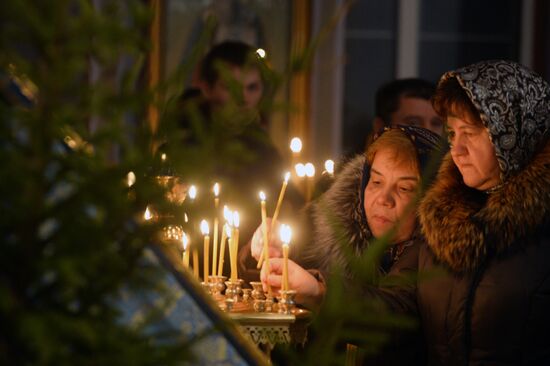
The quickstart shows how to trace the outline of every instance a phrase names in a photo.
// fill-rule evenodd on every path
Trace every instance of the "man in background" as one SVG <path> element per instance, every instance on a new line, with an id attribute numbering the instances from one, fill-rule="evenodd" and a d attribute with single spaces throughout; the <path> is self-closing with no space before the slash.
<path id="1" fill-rule="evenodd" d="M 400 125 L 411 125 L 428 129 L 440 135 L 443 135 L 443 122 L 437 115 L 432 107 L 430 100 L 435 91 L 435 85 L 429 81 L 417 78 L 407 78 L 394 80 L 383 85 L 377 90 L 375 98 L 375 112 L 376 116 L 373 121 L 373 132 L 376 132 L 385 127 Z"/>

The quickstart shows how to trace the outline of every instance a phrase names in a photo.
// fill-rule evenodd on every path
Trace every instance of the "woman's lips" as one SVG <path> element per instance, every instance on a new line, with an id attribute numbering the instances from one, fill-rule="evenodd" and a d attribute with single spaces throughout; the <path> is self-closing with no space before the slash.
<path id="1" fill-rule="evenodd" d="M 391 223 L 391 219 L 390 221 L 387 217 L 379 215 L 374 215 L 373 218 L 374 221 L 380 224 L 386 224 Z"/>

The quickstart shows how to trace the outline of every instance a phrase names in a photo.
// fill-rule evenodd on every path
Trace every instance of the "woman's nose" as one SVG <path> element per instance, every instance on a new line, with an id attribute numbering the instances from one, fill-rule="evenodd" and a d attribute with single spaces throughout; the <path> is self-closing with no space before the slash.
<path id="1" fill-rule="evenodd" d="M 394 199 L 392 193 L 390 189 L 382 189 L 384 190 L 380 191 L 376 199 L 376 201 L 379 205 L 392 207 L 394 204 Z"/>
<path id="2" fill-rule="evenodd" d="M 467 150 L 462 135 L 457 135 L 453 140 L 450 145 L 451 153 L 452 155 L 459 156 L 466 154 Z"/>

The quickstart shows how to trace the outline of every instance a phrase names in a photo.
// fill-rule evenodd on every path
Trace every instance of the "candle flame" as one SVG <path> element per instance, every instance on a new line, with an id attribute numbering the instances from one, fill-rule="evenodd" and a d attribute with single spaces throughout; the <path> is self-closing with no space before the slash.
<path id="1" fill-rule="evenodd" d="M 262 191 L 259 192 L 259 197 L 261 201 L 265 201 L 266 200 L 266 196 L 264 192 Z"/>
<path id="2" fill-rule="evenodd" d="M 203 219 L 200 224 L 201 233 L 204 235 L 209 235 L 209 225 L 207 221 Z"/>
<path id="3" fill-rule="evenodd" d="M 188 194 L 190 199 L 193 200 L 196 198 L 197 194 L 197 190 L 196 186 L 192 185 L 189 187 Z"/>
<path id="4" fill-rule="evenodd" d="M 233 217 L 234 227 L 237 228 L 239 227 L 240 221 L 240 217 L 238 212 L 236 211 L 233 212 Z"/>
<path id="5" fill-rule="evenodd" d="M 299 177 L 304 177 L 306 174 L 306 172 L 304 164 L 300 163 L 299 163 L 295 165 L 295 167 L 296 175 Z"/>
<path id="6" fill-rule="evenodd" d="M 284 176 L 284 181 L 287 182 L 289 181 L 291 173 L 290 175 L 290 172 L 286 172 Z"/>
<path id="7" fill-rule="evenodd" d="M 162 153 L 161 155 L 161 159 L 163 162 L 166 161 L 167 157 L 166 153 Z"/>
<path id="8" fill-rule="evenodd" d="M 329 159 L 330 160 L 326 160 L 324 164 L 326 172 L 332 175 L 333 173 L 334 175 L 334 165 L 335 165 L 333 160 Z"/>
<path id="9" fill-rule="evenodd" d="M 312 177 L 315 175 L 315 168 L 313 164 L 311 163 L 307 163 L 305 166 L 305 172 L 306 176 L 311 178 Z"/>
<path id="10" fill-rule="evenodd" d="M 220 187 L 219 183 L 215 183 L 213 187 L 213 190 L 215 197 L 218 197 L 220 192 Z"/>
<path id="11" fill-rule="evenodd" d="M 226 234 L 227 238 L 229 238 L 230 240 L 232 232 L 231 228 L 229 224 L 225 224 L 224 227 Z"/>
<path id="12" fill-rule="evenodd" d="M 144 219 L 148 221 L 149 220 L 153 218 L 153 216 L 149 208 L 149 206 L 147 206 L 145 211 L 144 214 Z"/>
<path id="13" fill-rule="evenodd" d="M 264 58 L 266 57 L 266 51 L 264 49 L 260 48 L 259 47 L 256 51 L 256 53 L 257 53 L 259 57 Z"/>
<path id="14" fill-rule="evenodd" d="M 291 237 L 291 230 L 289 226 L 285 224 L 282 224 L 280 228 L 280 238 L 283 243 L 287 245 L 290 243 Z"/>
<path id="15" fill-rule="evenodd" d="M 224 205 L 224 214 L 223 212 L 224 218 L 228 224 L 232 226 L 233 224 L 233 212 L 229 209 L 227 205 Z"/>
<path id="16" fill-rule="evenodd" d="M 187 223 L 188 223 L 189 220 L 188 217 L 187 213 L 184 213 L 184 222 Z"/>
<path id="17" fill-rule="evenodd" d="M 296 137 L 294 137 L 293 139 L 292 137 L 290 144 L 290 149 L 293 151 L 291 152 L 297 153 L 301 152 L 302 148 L 302 142 L 300 138 Z"/>
<path id="18" fill-rule="evenodd" d="M 184 232 L 182 235 L 182 240 L 183 250 L 186 251 L 188 247 L 189 242 L 189 238 L 187 234 Z"/>
<path id="19" fill-rule="evenodd" d="M 136 180 L 135 172 L 131 171 L 127 174 L 127 183 L 128 187 L 130 187 L 134 185 Z"/>

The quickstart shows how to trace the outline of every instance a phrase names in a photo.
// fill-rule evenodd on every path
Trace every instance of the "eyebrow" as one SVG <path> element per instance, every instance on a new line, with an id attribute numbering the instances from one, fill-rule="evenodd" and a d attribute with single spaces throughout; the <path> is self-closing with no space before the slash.
<path id="1" fill-rule="evenodd" d="M 405 177 L 400 177 L 397 179 L 402 180 L 409 180 L 418 181 L 418 177 L 412 176 L 403 176 Z M 383 176 L 383 174 L 373 168 L 371 168 L 371 172 L 372 172 L 381 176 Z"/>

